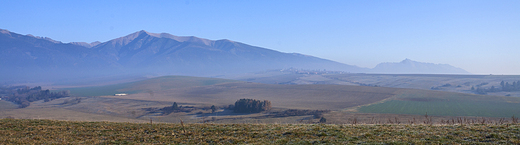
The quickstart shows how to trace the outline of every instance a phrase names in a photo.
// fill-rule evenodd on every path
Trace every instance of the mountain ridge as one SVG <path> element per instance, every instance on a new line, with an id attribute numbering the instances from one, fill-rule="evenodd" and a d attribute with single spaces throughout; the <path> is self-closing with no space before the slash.
<path id="1" fill-rule="evenodd" d="M 397 69 L 412 71 L 417 71 L 417 69 L 412 69 L 390 63 L 382 63 L 372 69 L 359 67 L 299 53 L 286 53 L 274 50 L 225 39 L 212 40 L 191 36 L 177 36 L 166 33 L 153 33 L 142 30 L 104 42 L 94 42 L 90 43 L 80 42 L 63 43 L 50 38 L 19 34 L 0 28 L 0 71 L 12 71 L 12 74 L 7 75 L 7 79 L 20 74 L 24 75 L 11 78 L 24 78 L 28 76 L 38 76 L 37 73 L 46 74 L 40 76 L 55 76 L 50 78 L 66 76 L 74 78 L 88 77 L 90 74 L 105 75 L 133 74 L 144 75 L 157 74 L 174 75 L 211 76 L 226 74 L 232 74 L 249 73 L 269 70 L 289 68 L 314 69 L 351 72 L 349 73 L 376 73 L 380 72 L 387 73 L 401 73 L 392 71 L 391 67 L 401 67 Z M 430 67 L 435 69 L 426 69 L 421 71 L 434 70 L 441 73 L 454 73 L 450 71 L 438 71 L 438 67 Z M 409 62 L 413 64 L 422 65 L 406 58 L 402 63 Z M 448 65 L 443 68 L 455 70 Z M 418 67 L 423 69 L 428 67 Z"/>
<path id="2" fill-rule="evenodd" d="M 308 55 L 293 53 L 285 53 L 274 50 L 258 47 L 225 39 L 217 40 L 211 40 L 190 36 L 176 36 L 165 33 L 151 33 L 143 30 L 104 42 L 95 42 L 91 43 L 81 42 L 64 43 L 45 37 L 39 37 L 19 34 L 2 29 L 0 35 L 0 56 L 7 56 L 0 58 L 0 70 L 13 72 L 3 77 L 7 79 L 16 78 L 31 78 L 53 76 L 48 78 L 67 76 L 74 78 L 86 77 L 90 74 L 108 75 L 129 74 L 170 74 L 204 76 L 212 76 L 222 74 L 231 74 L 246 73 L 285 68 L 322 69 L 355 72 L 362 72 L 366 69 Z"/>

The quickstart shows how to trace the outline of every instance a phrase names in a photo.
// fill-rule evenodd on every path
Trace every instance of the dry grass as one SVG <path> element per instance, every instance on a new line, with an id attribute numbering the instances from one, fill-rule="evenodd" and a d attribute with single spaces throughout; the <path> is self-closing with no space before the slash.
<path id="1" fill-rule="evenodd" d="M 300 109 L 326 109 L 337 110 L 365 104 L 377 102 L 395 95 L 395 92 L 399 90 L 394 88 L 385 88 L 358 86 L 334 85 L 285 85 L 263 84 L 239 82 L 227 83 L 208 86 L 204 86 L 185 88 L 176 88 L 164 91 L 156 92 L 153 97 L 146 93 L 137 94 L 126 96 L 105 96 L 112 98 L 129 99 L 153 101 L 182 102 L 221 105 L 228 105 L 234 103 L 237 99 L 248 98 L 263 100 L 268 100 L 272 102 L 273 107 Z"/>
<path id="2" fill-rule="evenodd" d="M 103 121 L 124 122 L 146 122 L 146 120 L 135 119 L 122 117 L 103 114 L 98 114 L 88 113 L 76 111 L 60 108 L 24 108 L 22 109 L 4 110 L 0 111 L 0 118 L 11 118 L 9 117 L 20 119 L 52 119 L 57 120 L 80 121 Z"/>
<path id="3" fill-rule="evenodd" d="M 126 144 L 130 143 L 147 144 L 317 144 L 426 144 L 520 144 L 520 128 L 519 124 L 497 125 L 486 124 L 482 125 L 341 125 L 319 124 L 150 124 L 95 122 L 79 122 L 40 120 L 2 119 L 0 123 L 0 142 L 7 144 Z"/>
<path id="4" fill-rule="evenodd" d="M 518 117 L 486 117 L 464 116 L 434 116 L 425 114 L 421 115 L 395 114 L 388 114 L 366 113 L 359 113 L 343 111 L 334 111 L 323 116 L 327 119 L 327 123 L 334 124 L 412 124 L 424 124 L 443 125 L 466 124 L 496 124 L 494 125 L 514 124 L 519 123 Z"/>
<path id="5" fill-rule="evenodd" d="M 5 101 L 4 100 L 0 100 L 0 110 L 9 110 L 18 108 L 18 105 L 11 102 Z"/>

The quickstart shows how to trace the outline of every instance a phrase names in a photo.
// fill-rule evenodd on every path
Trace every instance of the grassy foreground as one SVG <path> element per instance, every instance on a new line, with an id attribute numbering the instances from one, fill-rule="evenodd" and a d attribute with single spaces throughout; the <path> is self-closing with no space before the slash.
<path id="1" fill-rule="evenodd" d="M 7 144 L 97 144 L 151 143 L 156 144 L 282 144 L 346 144 L 369 143 L 411 143 L 428 144 L 432 143 L 453 144 L 520 144 L 520 125 L 449 125 L 445 126 L 413 125 L 341 125 L 319 124 L 182 124 L 148 124 L 126 123 L 96 122 L 78 122 L 43 120 L 11 119 L 0 119 L 0 142 Z"/>

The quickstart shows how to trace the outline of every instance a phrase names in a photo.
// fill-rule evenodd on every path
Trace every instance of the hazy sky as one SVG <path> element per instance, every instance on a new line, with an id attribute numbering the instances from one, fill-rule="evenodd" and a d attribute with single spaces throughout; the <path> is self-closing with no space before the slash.
<path id="1" fill-rule="evenodd" d="M 388 1 L 350 0 L 329 1 L 325 0 L 308 1 L 298 0 L 260 0 L 256 1 L 246 0 L 227 1 L 213 0 L 179 1 L 89 1 L 82 2 L 74 1 L 34 1 L 0 0 L 0 29 L 6 29 L 16 33 L 47 37 L 64 42 L 88 42 L 99 41 L 103 42 L 141 30 L 157 33 L 163 32 L 181 36 L 195 36 L 214 40 L 227 39 L 285 52 L 295 52 L 319 57 L 357 66 L 372 68 L 380 62 L 398 62 L 407 58 L 422 62 L 450 64 L 476 74 L 520 74 L 520 0 L 503 1 L 499 0 L 480 1 L 476 0 L 451 0 L 447 1 L 435 0 Z"/>

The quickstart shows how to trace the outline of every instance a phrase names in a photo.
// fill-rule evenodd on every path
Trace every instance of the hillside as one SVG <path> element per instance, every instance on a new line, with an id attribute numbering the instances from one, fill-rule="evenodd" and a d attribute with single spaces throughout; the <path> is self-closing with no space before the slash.
<path id="1" fill-rule="evenodd" d="M 144 80 L 126 83 L 121 83 L 112 85 L 96 86 L 90 87 L 72 88 L 60 89 L 63 90 L 70 90 L 71 94 L 77 96 L 108 96 L 120 93 L 132 94 L 139 93 L 145 93 L 161 91 L 178 88 L 202 86 L 218 84 L 228 82 L 237 82 L 233 80 L 214 78 L 194 77 L 185 76 L 163 76 Z"/>
<path id="2" fill-rule="evenodd" d="M 312 109 L 334 109 L 336 110 L 379 101 L 394 95 L 400 89 L 388 88 L 382 88 L 359 86 L 329 85 L 281 85 L 252 83 L 221 79 L 196 77 L 176 76 L 166 76 L 140 81 L 113 85 L 94 87 L 63 89 L 71 91 L 71 95 L 82 96 L 100 96 L 112 98 L 152 101 L 163 101 L 170 102 L 181 101 L 187 103 L 194 103 L 228 105 L 239 99 L 247 98 L 271 100 L 274 107 Z M 116 93 L 128 93 L 131 95 L 125 96 L 112 96 Z"/>

